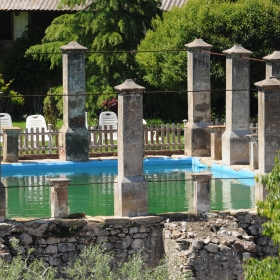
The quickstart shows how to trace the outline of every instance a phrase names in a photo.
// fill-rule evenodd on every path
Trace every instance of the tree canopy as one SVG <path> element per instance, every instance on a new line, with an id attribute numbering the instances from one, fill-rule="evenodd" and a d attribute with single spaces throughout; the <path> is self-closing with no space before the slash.
<path id="1" fill-rule="evenodd" d="M 158 17 L 152 21 L 152 28 L 147 32 L 145 37 L 138 46 L 138 51 L 151 50 L 184 50 L 184 45 L 191 42 L 197 38 L 201 38 L 206 42 L 214 46 L 211 51 L 221 53 L 225 50 L 230 48 L 235 44 L 240 44 L 245 48 L 253 52 L 252 57 L 259 58 L 270 54 L 279 48 L 280 42 L 280 8 L 277 1 L 263 0 L 239 0 L 235 1 L 219 0 L 190 0 L 181 8 L 173 8 L 170 12 L 164 13 L 162 18 Z M 143 79 L 152 86 L 162 90 L 186 90 L 187 84 L 187 61 L 186 52 L 182 51 L 174 52 L 163 52 L 139 52 L 136 56 L 137 61 L 143 74 Z M 211 84 L 212 89 L 225 89 L 225 58 L 220 56 L 211 55 Z M 265 63 L 251 61 L 251 88 L 255 88 L 253 84 L 265 78 Z M 225 93 L 212 91 L 212 107 L 217 114 L 222 115 L 224 112 L 224 103 Z M 251 98 L 251 116 L 257 112 L 256 99 Z"/>
<path id="2" fill-rule="evenodd" d="M 61 56 L 53 53 L 61 52 L 59 47 L 67 44 L 71 41 L 75 41 L 88 48 L 86 59 L 86 69 L 87 93 L 108 93 L 108 95 L 99 97 L 95 96 L 88 97 L 88 109 L 92 117 L 94 112 L 94 107 L 96 103 L 100 105 L 104 99 L 107 99 L 113 91 L 113 87 L 123 82 L 128 78 L 138 79 L 137 65 L 135 61 L 135 53 L 130 50 L 136 50 L 140 40 L 144 38 L 146 30 L 150 28 L 151 19 L 160 13 L 159 2 L 155 0 L 131 0 L 127 1 L 119 0 L 95 0 L 83 10 L 72 14 L 67 14 L 57 17 L 47 29 L 41 44 L 35 45 L 28 49 L 27 53 L 31 53 L 35 59 L 46 59 L 51 61 L 51 67 L 61 64 Z M 77 4 L 86 4 L 87 0 L 62 0 L 60 5 L 68 5 L 73 7 Z M 47 55 L 42 55 L 38 53 L 51 53 Z"/>

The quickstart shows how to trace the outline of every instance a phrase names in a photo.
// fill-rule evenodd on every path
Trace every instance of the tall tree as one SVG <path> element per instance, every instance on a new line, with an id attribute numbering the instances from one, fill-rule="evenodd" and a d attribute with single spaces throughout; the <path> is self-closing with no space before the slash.
<path id="1" fill-rule="evenodd" d="M 252 57 L 261 58 L 271 53 L 275 50 L 279 49 L 280 41 L 280 7 L 277 3 L 280 1 L 260 0 L 238 0 L 234 1 L 220 0 L 190 0 L 181 8 L 174 8 L 169 12 L 164 14 L 162 18 L 157 18 L 153 20 L 152 27 L 141 42 L 137 51 L 154 50 L 184 50 L 184 45 L 191 42 L 196 38 L 202 38 L 204 41 L 213 45 L 212 51 L 220 53 L 225 50 L 230 48 L 237 43 L 254 53 Z M 185 52 L 139 52 L 136 57 L 141 69 L 144 73 L 144 80 L 159 90 L 186 90 L 187 84 L 187 60 Z M 225 88 L 225 57 L 211 55 L 211 73 L 212 89 L 220 89 Z M 251 88 L 255 88 L 254 83 L 265 78 L 265 64 L 251 60 Z M 217 92 L 212 92 L 212 108 L 214 108 L 214 112 L 220 115 L 224 114 L 224 103 L 225 92 Z M 256 102 L 252 94 L 251 111 L 253 115 L 257 110 Z M 180 98 L 178 94 L 173 97 Z M 184 111 L 187 111 L 186 105 Z M 178 110 L 177 114 L 181 114 Z"/>
<path id="2" fill-rule="evenodd" d="M 150 28 L 151 19 L 160 14 L 159 1 L 155 0 L 96 0 L 91 2 L 85 9 L 76 13 L 63 15 L 55 19 L 47 29 L 41 44 L 33 46 L 27 51 L 37 59 L 45 59 L 50 60 L 52 67 L 61 63 L 61 56 L 52 53 L 61 51 L 58 48 L 72 41 L 76 41 L 89 49 L 86 57 L 87 93 L 108 93 L 108 95 L 99 97 L 95 96 L 88 97 L 88 109 L 92 118 L 95 112 L 95 103 L 101 105 L 102 101 L 108 98 L 113 91 L 113 87 L 128 78 L 138 79 L 137 66 L 134 52 L 121 52 L 126 51 L 136 50 L 140 40 L 144 38 L 146 30 Z M 68 5 L 73 7 L 77 4 L 87 5 L 88 0 L 62 0 L 60 5 Z M 51 53 L 46 56 L 39 53 Z"/>

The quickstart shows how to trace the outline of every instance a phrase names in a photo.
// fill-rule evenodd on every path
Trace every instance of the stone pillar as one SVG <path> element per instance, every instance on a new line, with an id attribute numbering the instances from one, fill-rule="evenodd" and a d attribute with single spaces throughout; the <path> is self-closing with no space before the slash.
<path id="1" fill-rule="evenodd" d="M 80 45 L 76 42 L 71 42 L 61 48 L 63 55 L 63 119 L 64 123 L 60 131 L 59 138 L 59 159 L 62 161 L 89 161 L 89 145 L 88 132 L 85 121 L 85 52 L 86 48 Z"/>
<path id="2" fill-rule="evenodd" d="M 1 176 L 0 178 L 0 223 L 5 221 L 6 215 L 6 191 L 4 186 L 1 181 Z"/>
<path id="3" fill-rule="evenodd" d="M 222 134 L 223 134 L 225 130 L 225 126 L 223 125 L 218 125 L 214 126 L 208 126 L 209 130 L 210 128 L 211 136 L 211 159 L 216 160 L 221 160 L 222 158 Z"/>
<path id="4" fill-rule="evenodd" d="M 266 78 L 272 77 L 273 76 L 276 78 L 280 80 L 280 51 L 274 51 L 273 53 L 267 56 L 266 56 L 262 58 L 266 60 Z"/>
<path id="5" fill-rule="evenodd" d="M 124 83 L 115 87 L 118 92 L 118 175 L 115 181 L 114 192 L 114 212 L 116 216 L 130 216 L 128 217 L 147 215 L 148 213 L 148 184 L 143 174 L 143 93 L 145 88 L 136 84 L 133 80 L 127 79 Z"/>
<path id="6" fill-rule="evenodd" d="M 253 170 L 258 169 L 258 134 L 249 134 L 251 135 L 247 135 L 247 137 L 249 140 L 249 156 L 250 168 Z"/>
<path id="7" fill-rule="evenodd" d="M 210 156 L 210 133 L 208 129 L 204 129 L 209 125 L 211 125 L 211 95 L 210 88 L 211 90 L 210 81 L 210 54 L 202 51 L 209 51 L 212 47 L 212 45 L 206 43 L 201 39 L 197 39 L 190 43 L 185 45 L 188 51 L 188 121 L 185 125 L 185 155 L 190 156 Z"/>
<path id="8" fill-rule="evenodd" d="M 280 149 L 280 120 L 279 116 L 280 100 L 280 81 L 274 77 L 270 77 L 262 81 L 255 83 L 258 89 L 258 154 L 259 170 L 258 179 L 255 185 L 255 199 L 257 203 L 257 201 L 265 199 L 267 194 L 267 189 L 266 191 L 265 186 L 261 181 L 261 176 L 267 173 L 271 172 L 274 166 L 274 161 L 276 154 Z"/>
<path id="9" fill-rule="evenodd" d="M 210 211 L 210 180 L 212 176 L 212 174 L 200 173 L 192 173 L 191 175 L 194 180 L 195 180 L 194 193 L 194 212 L 195 214 L 199 214 Z"/>
<path id="10" fill-rule="evenodd" d="M 266 173 L 271 172 L 274 166 L 274 161 L 277 151 L 280 150 L 280 120 L 279 116 L 280 100 L 280 81 L 274 77 L 270 77 L 262 81 L 255 83 L 258 89 L 258 113 L 259 117 L 258 122 L 258 128 L 259 170 L 262 173 Z"/>
<path id="11" fill-rule="evenodd" d="M 240 164 L 249 164 L 249 145 L 246 135 L 250 134 L 249 128 L 250 114 L 250 93 L 249 89 L 250 65 L 250 61 L 241 57 L 248 57 L 253 53 L 245 49 L 240 45 L 235 45 L 230 49 L 223 51 L 226 55 L 226 130 L 222 136 L 222 162 L 227 165 Z"/>
<path id="12" fill-rule="evenodd" d="M 4 138 L 3 145 L 3 162 L 18 162 L 18 148 L 19 134 L 21 131 L 21 129 L 17 127 L 6 127 L 4 128 L 3 129 Z"/>
<path id="13" fill-rule="evenodd" d="M 53 218 L 67 218 L 68 216 L 68 185 L 70 180 L 66 178 L 49 178 L 48 181 L 49 181 L 51 185 L 50 192 L 51 214 L 52 219 Z"/>

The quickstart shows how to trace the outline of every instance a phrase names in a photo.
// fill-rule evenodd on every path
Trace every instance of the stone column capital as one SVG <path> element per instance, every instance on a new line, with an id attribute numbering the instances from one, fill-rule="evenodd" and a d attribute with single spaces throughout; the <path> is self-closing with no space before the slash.
<path id="1" fill-rule="evenodd" d="M 70 181 L 70 179 L 66 178 L 47 178 L 47 180 L 51 183 L 49 184 L 53 187 L 59 187 L 68 186 L 68 184 Z"/>
<path id="2" fill-rule="evenodd" d="M 129 94 L 133 93 L 134 94 L 139 93 L 143 93 L 145 89 L 145 87 L 143 87 L 137 84 L 131 79 L 126 79 L 125 82 L 119 85 L 114 87 L 118 92 L 118 94 Z"/>
<path id="3" fill-rule="evenodd" d="M 88 49 L 87 48 L 81 45 L 78 42 L 72 41 L 70 42 L 66 45 L 59 48 L 65 53 L 68 52 L 73 52 L 71 51 L 78 52 L 84 52 Z"/>
<path id="4" fill-rule="evenodd" d="M 235 45 L 231 48 L 224 51 L 222 52 L 225 54 L 231 56 L 244 56 L 248 57 L 252 55 L 254 53 L 242 47 L 241 45 L 237 44 Z"/>
<path id="5" fill-rule="evenodd" d="M 212 175 L 211 173 L 191 173 L 192 178 L 199 183 L 209 183 L 210 179 L 211 179 Z"/>
<path id="6" fill-rule="evenodd" d="M 19 134 L 21 130 L 21 128 L 17 127 L 4 127 L 2 128 L 3 132 L 3 133 L 10 134 Z"/>
<path id="7" fill-rule="evenodd" d="M 262 58 L 267 61 L 271 61 L 280 60 L 280 51 L 274 51 L 273 53 L 264 57 Z"/>
<path id="8" fill-rule="evenodd" d="M 203 50 L 207 50 L 209 51 L 213 46 L 203 41 L 203 39 L 196 39 L 192 42 L 187 44 L 185 44 L 186 49 L 189 50 L 196 50 L 198 51 Z"/>
<path id="9" fill-rule="evenodd" d="M 258 89 L 259 90 L 267 91 L 271 90 L 280 89 L 280 81 L 273 76 L 268 78 L 267 78 L 264 80 L 254 83 L 255 85 Z"/>
<path id="10" fill-rule="evenodd" d="M 215 134 L 220 133 L 220 132 L 225 130 L 226 128 L 226 126 L 224 125 L 215 125 L 213 126 L 207 126 L 210 130 L 210 132 Z"/>

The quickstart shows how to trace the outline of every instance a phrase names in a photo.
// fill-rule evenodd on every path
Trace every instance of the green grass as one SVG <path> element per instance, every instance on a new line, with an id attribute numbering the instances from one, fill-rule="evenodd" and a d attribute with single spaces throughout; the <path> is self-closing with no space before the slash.
<path id="1" fill-rule="evenodd" d="M 13 122 L 13 127 L 18 127 L 22 129 L 25 129 L 26 127 L 26 122 L 24 121 L 13 121 L 12 124 Z M 62 126 L 63 124 L 63 120 L 58 120 L 57 125 L 58 131 Z"/>

